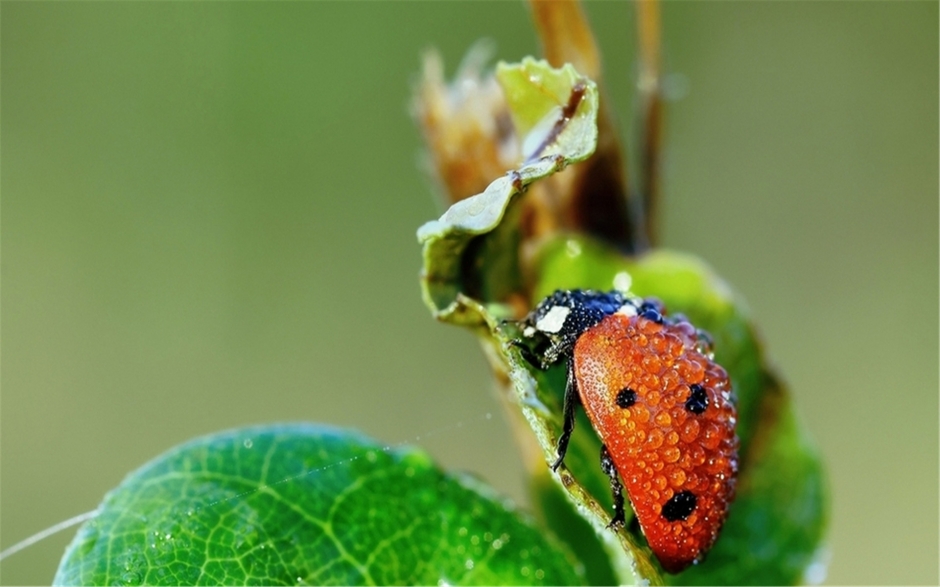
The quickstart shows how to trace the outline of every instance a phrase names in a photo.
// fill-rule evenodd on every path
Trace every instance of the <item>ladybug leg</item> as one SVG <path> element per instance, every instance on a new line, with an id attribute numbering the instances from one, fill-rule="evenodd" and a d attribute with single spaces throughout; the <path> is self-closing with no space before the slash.
<path id="1" fill-rule="evenodd" d="M 603 472 L 607 475 L 610 481 L 613 499 L 614 515 L 607 527 L 611 528 L 625 525 L 625 520 L 623 486 L 621 482 L 617 471 L 606 445 L 602 445 L 600 455 L 600 461 Z"/>
<path id="2" fill-rule="evenodd" d="M 569 358 L 567 362 L 567 379 L 563 411 L 563 431 L 558 441 L 557 450 L 557 460 L 551 465 L 552 471 L 557 471 L 557 469 L 563 462 L 575 423 L 575 411 L 577 407 L 581 403 L 574 371 L 574 362 L 573 358 Z"/>
<path id="3" fill-rule="evenodd" d="M 510 340 L 509 344 L 518 349 L 523 359 L 533 367 L 543 371 L 548 369 L 549 365 L 535 352 L 531 349 L 521 340 Z"/>
<path id="4" fill-rule="evenodd" d="M 561 335 L 561 338 L 552 342 L 544 352 L 544 356 L 543 363 L 550 365 L 555 363 L 563 358 L 570 358 L 575 344 L 579 334 L 571 333 Z"/>

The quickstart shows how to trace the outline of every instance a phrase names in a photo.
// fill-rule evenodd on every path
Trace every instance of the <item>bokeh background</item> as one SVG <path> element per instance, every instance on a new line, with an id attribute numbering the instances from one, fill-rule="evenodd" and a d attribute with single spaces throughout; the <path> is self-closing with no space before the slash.
<path id="1" fill-rule="evenodd" d="M 482 357 L 470 333 L 434 323 L 419 299 L 417 226 L 443 211 L 421 168 L 421 142 L 409 116 L 409 98 L 422 51 L 437 46 L 451 74 L 467 48 L 480 37 L 494 39 L 500 56 L 511 61 L 539 51 L 527 9 L 520 3 L 1 3 L 0 7 L 2 202 L 2 466 L 0 470 L 0 545 L 4 548 L 47 526 L 90 509 L 128 472 L 175 444 L 205 433 L 252 423 L 304 419 L 355 427 L 391 444 L 420 444 L 447 467 L 476 471 L 500 490 L 524 502 L 522 472 Z M 668 105 L 663 245 L 701 255 L 743 293 L 830 469 L 833 498 L 829 583 L 922 584 L 938 583 L 938 8 L 936 2 L 744 3 L 665 3 L 664 52 L 674 100 Z M 587 7 L 604 51 L 606 71 L 625 138 L 632 143 L 635 22 L 628 3 L 592 3 Z M 3 561 L 0 580 L 7 585 L 50 582 L 71 530 Z"/>

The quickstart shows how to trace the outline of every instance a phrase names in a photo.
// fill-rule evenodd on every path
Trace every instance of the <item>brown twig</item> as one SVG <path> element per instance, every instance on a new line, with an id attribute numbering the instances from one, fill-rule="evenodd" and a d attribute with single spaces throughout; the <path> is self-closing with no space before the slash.
<path id="1" fill-rule="evenodd" d="M 658 219 L 661 196 L 661 177 L 660 172 L 663 125 L 663 108 L 661 78 L 661 14 L 658 0 L 638 0 L 636 4 L 638 29 L 640 70 L 638 84 L 640 99 L 639 127 L 640 131 L 640 153 L 638 186 L 642 201 L 645 236 L 651 246 L 659 241 Z"/>

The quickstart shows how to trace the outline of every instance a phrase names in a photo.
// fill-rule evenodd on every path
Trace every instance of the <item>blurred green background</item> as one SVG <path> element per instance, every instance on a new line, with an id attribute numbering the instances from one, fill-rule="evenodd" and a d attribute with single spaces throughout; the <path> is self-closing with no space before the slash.
<path id="1" fill-rule="evenodd" d="M 0 471 L 0 546 L 4 548 L 51 524 L 92 508 L 125 474 L 169 447 L 200 434 L 252 423 L 304 419 L 355 427 L 389 443 L 419 443 L 447 467 L 476 471 L 502 491 L 524 502 L 522 472 L 481 355 L 469 333 L 434 323 L 419 299 L 417 226 L 442 212 L 421 165 L 421 142 L 407 112 L 422 50 L 438 46 L 451 74 L 468 46 L 481 36 L 495 39 L 500 57 L 514 61 L 539 49 L 523 3 L 1 3 L 0 8 L 2 200 L 2 467 Z M 936 3 L 668 3 L 664 6 L 665 58 L 678 99 L 668 106 L 663 244 L 703 256 L 745 296 L 830 468 L 833 496 L 830 583 L 938 583 L 938 8 Z M 589 4 L 625 137 L 632 137 L 635 16 L 627 3 Z M 7 559 L 0 570 L 4 584 L 50 582 L 71 530 Z"/>

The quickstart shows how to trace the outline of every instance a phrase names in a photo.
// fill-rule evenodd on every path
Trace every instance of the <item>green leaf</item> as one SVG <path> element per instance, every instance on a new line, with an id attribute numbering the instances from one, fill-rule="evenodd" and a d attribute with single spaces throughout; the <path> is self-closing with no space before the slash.
<path id="1" fill-rule="evenodd" d="M 83 525 L 66 552 L 54 581 L 55 585 L 305 584 L 579 584 L 584 573 L 564 548 L 478 482 L 468 477 L 446 475 L 436 468 L 426 454 L 414 449 L 391 449 L 353 432 L 310 425 L 285 425 L 234 430 L 198 439 L 171 450 L 135 472 L 105 498 L 97 518 Z"/>

